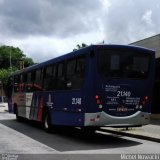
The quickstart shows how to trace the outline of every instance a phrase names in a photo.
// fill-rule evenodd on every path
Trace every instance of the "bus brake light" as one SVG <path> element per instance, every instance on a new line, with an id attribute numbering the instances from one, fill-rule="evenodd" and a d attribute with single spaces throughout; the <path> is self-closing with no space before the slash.
<path id="1" fill-rule="evenodd" d="M 103 108 L 101 102 L 99 95 L 96 95 L 95 97 L 97 105 L 98 105 L 101 110 Z"/>
<path id="2" fill-rule="evenodd" d="M 101 103 L 102 102 L 98 99 L 97 98 L 96 102 L 99 106 Z"/>
<path id="3" fill-rule="evenodd" d="M 149 99 L 149 97 L 147 96 L 145 96 L 142 101 L 142 104 L 145 105 Z"/>
<path id="4" fill-rule="evenodd" d="M 149 98 L 148 96 L 145 96 L 144 99 L 145 100 L 147 101 Z"/>
<path id="5" fill-rule="evenodd" d="M 95 99 L 99 99 L 99 96 L 97 95 L 96 94 Z"/>

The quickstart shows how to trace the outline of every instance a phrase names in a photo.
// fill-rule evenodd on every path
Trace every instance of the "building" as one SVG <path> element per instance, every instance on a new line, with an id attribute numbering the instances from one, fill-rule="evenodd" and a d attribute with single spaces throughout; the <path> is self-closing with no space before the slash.
<path id="1" fill-rule="evenodd" d="M 153 100 L 152 111 L 150 112 L 155 113 L 160 113 L 160 102 L 159 104 L 160 96 L 160 34 L 147 38 L 131 43 L 131 45 L 134 45 L 143 47 L 155 50 L 156 52 L 156 73 L 155 80 L 154 91 Z"/>
<path id="2" fill-rule="evenodd" d="M 134 45 L 148 48 L 152 49 L 156 51 L 156 58 L 160 58 L 160 34 L 147 38 L 141 40 L 131 43 L 131 45 Z"/>

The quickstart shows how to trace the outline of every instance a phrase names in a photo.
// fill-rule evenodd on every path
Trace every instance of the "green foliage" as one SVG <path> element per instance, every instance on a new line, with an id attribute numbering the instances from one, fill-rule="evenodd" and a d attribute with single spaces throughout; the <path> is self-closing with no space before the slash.
<path id="1" fill-rule="evenodd" d="M 1 46 L 0 47 L 0 80 L 2 84 L 3 82 L 3 85 L 6 85 L 7 81 L 8 78 L 11 73 L 12 72 L 13 72 L 21 68 L 30 66 L 30 65 L 34 64 L 33 60 L 30 58 L 29 58 L 25 56 L 27 55 L 23 54 L 23 50 L 22 52 L 18 47 L 16 48 L 12 46 L 8 46 L 5 45 Z"/>
<path id="2" fill-rule="evenodd" d="M 87 44 L 83 43 L 82 44 L 78 44 L 77 43 L 76 48 L 73 49 L 73 51 L 75 51 L 88 46 Z M 101 45 L 105 43 L 104 40 L 101 42 L 96 44 L 99 45 L 97 44 Z M 92 45 L 92 44 L 91 43 L 91 45 Z"/>
<path id="3" fill-rule="evenodd" d="M 4 46 L 6 45 L 0 47 L 0 70 L 1 68 L 8 69 L 10 67 L 10 63 L 11 61 L 11 65 L 14 67 L 19 68 L 20 66 L 20 61 L 24 61 L 24 66 L 27 67 L 33 64 L 33 60 L 30 58 L 26 57 L 26 55 L 22 53 L 24 52 L 22 51 L 17 47 L 17 48 L 10 46 Z"/>
<path id="4" fill-rule="evenodd" d="M 22 58 L 22 60 L 24 63 L 24 68 L 28 67 L 29 66 L 34 64 L 33 60 L 31 59 L 33 58 L 26 57 L 24 58 Z"/>
<path id="5" fill-rule="evenodd" d="M 0 72 L 0 79 L 1 83 L 6 84 L 9 76 L 10 75 L 10 71 L 6 69 L 1 69 Z"/>
<path id="6" fill-rule="evenodd" d="M 81 44 L 77 44 L 76 48 L 73 49 L 73 51 L 75 51 L 88 46 L 87 44 L 83 43 L 80 45 Z"/>

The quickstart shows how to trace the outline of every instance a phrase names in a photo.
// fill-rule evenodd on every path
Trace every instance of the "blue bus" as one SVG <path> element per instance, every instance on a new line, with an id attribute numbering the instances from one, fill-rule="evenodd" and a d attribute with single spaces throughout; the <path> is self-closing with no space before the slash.
<path id="1" fill-rule="evenodd" d="M 92 45 L 81 49 L 36 65 L 24 69 L 12 74 L 11 78 L 12 80 L 12 101 L 13 111 L 19 121 L 22 117 L 31 120 L 37 121 L 42 123 L 46 131 L 50 130 L 52 126 L 71 126 L 83 128 L 91 130 L 101 126 L 128 127 L 132 127 L 145 125 L 149 123 L 150 117 L 152 96 L 153 82 L 154 82 L 155 52 L 151 50 L 134 46 L 124 45 Z"/>

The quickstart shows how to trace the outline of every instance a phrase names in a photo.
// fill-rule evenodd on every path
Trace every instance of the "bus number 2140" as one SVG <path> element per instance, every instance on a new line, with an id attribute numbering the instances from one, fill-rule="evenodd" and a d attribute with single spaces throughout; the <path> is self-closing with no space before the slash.
<path id="1" fill-rule="evenodd" d="M 131 92 L 129 91 L 118 91 L 117 93 L 117 97 L 130 97 L 131 96 Z"/>
<path id="2" fill-rule="evenodd" d="M 72 105 L 81 105 L 81 98 L 72 98 Z"/>

